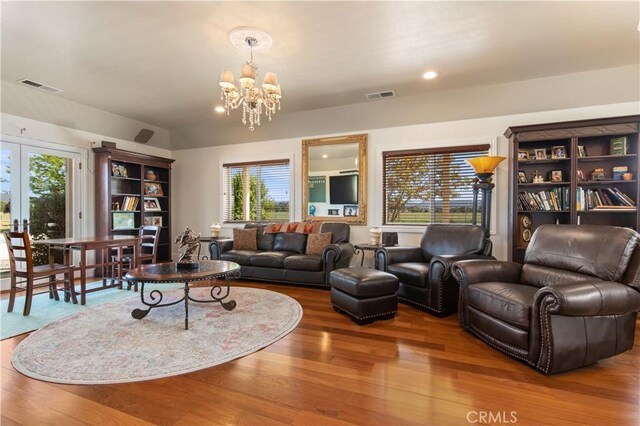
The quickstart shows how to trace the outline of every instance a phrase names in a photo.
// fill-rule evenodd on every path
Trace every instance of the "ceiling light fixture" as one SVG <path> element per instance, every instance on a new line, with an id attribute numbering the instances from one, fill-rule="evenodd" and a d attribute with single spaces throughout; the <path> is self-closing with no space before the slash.
<path id="1" fill-rule="evenodd" d="M 233 74 L 230 70 L 223 70 L 219 82 L 221 89 L 221 98 L 224 102 L 224 108 L 228 116 L 231 110 L 236 109 L 242 105 L 243 114 L 242 119 L 243 124 L 249 124 L 249 130 L 254 131 L 255 125 L 259 126 L 263 110 L 270 121 L 273 114 L 280 109 L 281 89 L 277 81 L 277 75 L 272 72 L 266 72 L 261 87 L 254 85 L 259 78 L 258 71 L 258 65 L 253 62 L 253 50 L 258 44 L 260 38 L 267 40 L 269 46 L 271 40 L 269 36 L 262 31 L 254 29 L 239 29 L 232 32 L 230 36 L 231 42 L 237 45 L 238 36 L 244 35 L 244 45 L 250 49 L 250 60 L 241 66 L 239 82 L 240 86 L 236 86 Z"/>
<path id="2" fill-rule="evenodd" d="M 429 80 L 434 79 L 439 76 L 438 72 L 434 71 L 427 71 L 422 75 L 423 79 L 425 79 Z"/>

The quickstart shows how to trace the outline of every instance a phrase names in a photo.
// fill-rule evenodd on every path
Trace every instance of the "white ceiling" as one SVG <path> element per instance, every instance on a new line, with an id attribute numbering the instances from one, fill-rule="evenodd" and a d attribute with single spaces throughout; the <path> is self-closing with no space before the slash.
<path id="1" fill-rule="evenodd" d="M 635 64 L 639 63 L 639 2 L 242 2 L 2 2 L 2 79 L 12 82 L 24 77 L 65 90 L 57 96 L 172 130 L 196 124 L 236 119 L 214 114 L 213 107 L 220 104 L 217 81 L 222 68 L 230 68 L 236 73 L 247 54 L 232 47 L 227 36 L 235 27 L 252 26 L 266 30 L 273 39 L 273 48 L 254 53 L 261 72 L 276 71 L 283 88 L 283 113 L 366 102 L 364 93 L 395 89 L 399 97 L 417 94 Z M 432 81 L 421 80 L 421 73 L 428 69 L 439 70 L 441 77 Z"/>

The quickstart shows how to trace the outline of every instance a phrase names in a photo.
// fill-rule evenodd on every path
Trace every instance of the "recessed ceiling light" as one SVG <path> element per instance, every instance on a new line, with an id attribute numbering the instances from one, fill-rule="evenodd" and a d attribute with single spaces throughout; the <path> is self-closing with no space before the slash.
<path id="1" fill-rule="evenodd" d="M 439 76 L 438 72 L 434 71 L 427 71 L 422 75 L 423 79 L 428 79 L 426 80 L 434 79 Z"/>
<path id="2" fill-rule="evenodd" d="M 322 157 L 324 159 L 328 158 L 328 155 L 327 154 L 323 154 Z"/>
<path id="3" fill-rule="evenodd" d="M 225 108 L 222 106 L 216 106 L 214 110 L 215 110 L 215 112 L 219 113 L 223 113 L 225 112 Z"/>

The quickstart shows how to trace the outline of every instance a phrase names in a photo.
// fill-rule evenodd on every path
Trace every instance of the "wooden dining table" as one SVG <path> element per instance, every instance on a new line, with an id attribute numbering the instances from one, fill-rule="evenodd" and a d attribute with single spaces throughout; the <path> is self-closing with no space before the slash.
<path id="1" fill-rule="evenodd" d="M 138 266 L 139 247 L 138 243 L 142 237 L 135 235 L 116 235 L 112 236 L 73 237 L 43 240 L 34 240 L 33 245 L 45 245 L 50 250 L 58 249 L 63 251 L 65 264 L 72 266 L 71 251 L 78 251 L 80 254 L 80 260 L 78 265 L 74 267 L 74 271 L 80 271 L 81 303 L 82 305 L 86 304 L 86 294 L 104 289 L 122 286 L 122 250 L 126 248 L 133 248 L 133 265 Z M 92 268 L 103 268 L 103 281 L 102 286 L 90 289 L 87 289 L 87 271 Z M 118 264 L 118 277 L 111 277 L 116 283 L 107 284 L 107 278 L 105 278 L 104 269 Z M 93 264 L 87 264 L 87 251 L 94 251 L 101 254 L 101 257 L 96 256 L 97 261 Z M 117 261 L 112 259 L 111 251 L 114 249 L 118 251 Z"/>

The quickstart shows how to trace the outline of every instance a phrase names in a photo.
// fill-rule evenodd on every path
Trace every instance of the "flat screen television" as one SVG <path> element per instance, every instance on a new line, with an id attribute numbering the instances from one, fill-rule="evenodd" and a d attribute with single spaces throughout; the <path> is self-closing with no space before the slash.
<path id="1" fill-rule="evenodd" d="M 358 204 L 358 175 L 352 175 L 330 176 L 330 204 Z"/>

